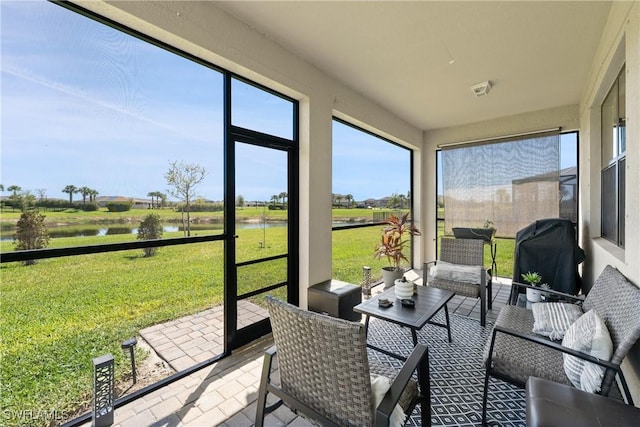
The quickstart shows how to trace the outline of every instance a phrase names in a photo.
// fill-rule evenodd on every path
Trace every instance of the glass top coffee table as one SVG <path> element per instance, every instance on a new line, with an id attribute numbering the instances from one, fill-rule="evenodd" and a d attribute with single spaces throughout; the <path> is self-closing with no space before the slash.
<path id="1" fill-rule="evenodd" d="M 355 306 L 354 311 L 365 315 L 365 330 L 368 334 L 369 321 L 371 316 L 403 326 L 410 328 L 414 347 L 418 344 L 417 333 L 426 323 L 446 328 L 449 342 L 451 342 L 451 335 L 447 302 L 453 298 L 454 293 L 450 291 L 426 286 L 417 286 L 416 292 L 411 299 L 415 302 L 415 307 L 406 307 L 402 305 L 400 300 L 396 299 L 393 287 Z M 367 344 L 370 348 L 392 357 L 403 360 L 407 358 L 371 344 Z M 444 308 L 446 323 L 439 323 L 431 320 L 437 312 Z M 379 307 L 378 301 L 385 298 L 393 302 L 392 307 Z"/>

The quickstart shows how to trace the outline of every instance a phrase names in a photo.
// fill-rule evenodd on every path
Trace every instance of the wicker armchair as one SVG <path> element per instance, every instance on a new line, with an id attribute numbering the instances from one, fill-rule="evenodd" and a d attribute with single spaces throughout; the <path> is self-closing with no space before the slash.
<path id="1" fill-rule="evenodd" d="M 484 357 L 486 370 L 483 400 L 483 423 L 486 422 L 487 394 L 490 377 L 494 377 L 523 388 L 529 376 L 540 377 L 555 382 L 573 386 L 564 371 L 563 354 L 572 355 L 603 367 L 605 371 L 599 393 L 608 396 L 617 375 L 628 403 L 634 404 L 620 365 L 630 349 L 640 337 L 640 289 L 632 284 L 619 272 L 611 266 L 607 266 L 596 280 L 583 303 L 579 297 L 550 290 L 544 292 L 561 297 L 566 301 L 572 300 L 582 304 L 582 310 L 586 312 L 593 309 L 604 322 L 610 335 L 613 346 L 613 354 L 610 360 L 606 361 L 582 352 L 565 347 L 559 342 L 532 333 L 534 323 L 533 312 L 523 307 L 508 305 L 502 308 L 496 321 L 492 334 L 485 347 Z M 515 282 L 514 286 L 529 287 Z"/>
<path id="2" fill-rule="evenodd" d="M 471 239 L 451 238 L 443 237 L 441 241 L 440 256 L 439 261 L 443 261 L 451 264 L 466 266 L 476 266 L 482 271 L 479 275 L 480 279 L 479 283 L 472 283 L 429 277 L 429 268 L 430 264 L 437 264 L 438 261 L 425 262 L 423 270 L 423 284 L 452 291 L 456 294 L 462 295 L 467 297 L 480 298 L 480 322 L 481 326 L 485 326 L 486 322 L 486 311 L 492 307 L 492 288 L 491 271 L 484 269 L 484 241 L 480 239 Z M 486 271 L 487 274 L 482 274 Z"/>
<path id="3" fill-rule="evenodd" d="M 384 366 L 370 365 L 368 361 L 364 326 L 360 323 L 351 322 L 304 310 L 271 297 L 267 298 L 275 345 L 266 352 L 258 395 L 255 426 L 261 427 L 264 423 L 264 416 L 284 403 L 295 411 L 299 411 L 325 426 L 387 426 L 396 404 L 400 405 L 406 415 L 410 415 L 417 403 L 421 404 L 422 426 L 430 426 L 430 396 L 428 382 L 428 355 L 426 345 L 418 344 L 400 371 Z M 382 375 L 388 378 L 391 385 L 378 406 L 374 407 L 370 375 Z M 279 384 L 271 379 L 271 368 L 277 350 Z M 268 392 L 273 394 L 280 399 L 267 408 L 266 403 Z M 416 382 L 412 377 L 416 369 L 420 379 Z"/>

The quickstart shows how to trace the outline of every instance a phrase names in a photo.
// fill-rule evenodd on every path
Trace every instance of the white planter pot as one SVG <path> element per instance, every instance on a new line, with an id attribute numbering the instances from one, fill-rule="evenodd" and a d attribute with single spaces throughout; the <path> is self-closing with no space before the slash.
<path id="1" fill-rule="evenodd" d="M 414 286 L 413 282 L 409 281 L 404 281 L 401 279 L 397 279 L 394 283 L 394 288 L 395 294 L 397 299 L 410 299 L 413 295 L 414 290 Z"/>
<path id="2" fill-rule="evenodd" d="M 542 291 L 534 289 L 528 288 L 526 290 L 527 300 L 531 302 L 541 302 L 542 300 Z"/>
<path id="3" fill-rule="evenodd" d="M 392 267 L 383 267 L 382 270 L 384 285 L 385 290 L 393 286 L 395 281 L 396 280 L 402 278 L 403 274 L 403 270 L 396 270 Z"/>

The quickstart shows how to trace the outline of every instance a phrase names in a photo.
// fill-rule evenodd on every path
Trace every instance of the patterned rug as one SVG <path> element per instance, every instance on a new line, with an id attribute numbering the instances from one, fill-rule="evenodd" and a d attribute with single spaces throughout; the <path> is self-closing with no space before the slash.
<path id="1" fill-rule="evenodd" d="M 451 314 L 450 318 L 452 337 L 452 343 L 447 342 L 446 329 L 427 324 L 418 334 L 419 342 L 426 343 L 429 347 L 431 395 L 432 399 L 432 426 L 481 426 L 482 397 L 485 371 L 482 365 L 482 353 L 484 345 L 490 334 L 492 325 L 482 328 L 477 320 Z M 490 426 L 525 426 L 525 391 L 499 380 L 490 379 L 487 420 Z M 382 320 L 371 318 L 368 341 L 398 354 L 408 356 L 413 346 L 410 330 Z M 402 362 L 369 349 L 370 360 L 399 367 Z M 408 425 L 420 426 L 419 407 L 414 412 Z M 444 316 L 439 313 L 433 320 L 444 322 Z"/>

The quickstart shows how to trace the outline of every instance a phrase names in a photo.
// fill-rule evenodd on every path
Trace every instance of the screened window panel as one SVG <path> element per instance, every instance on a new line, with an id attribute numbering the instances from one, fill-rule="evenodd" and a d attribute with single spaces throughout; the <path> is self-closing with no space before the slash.
<path id="1" fill-rule="evenodd" d="M 615 164 L 610 167 L 603 170 L 601 176 L 602 184 L 602 227 L 601 232 L 602 236 L 612 241 L 617 243 L 617 192 L 616 180 L 617 168 Z"/>
<path id="2" fill-rule="evenodd" d="M 450 148 L 442 151 L 442 165 L 445 214 L 445 233 L 452 234 L 452 227 L 481 227 L 489 220 L 496 228 L 496 234 L 501 237 L 514 237 L 517 231 L 538 219 L 558 217 L 560 200 L 559 177 L 559 133 L 553 132 L 498 142 Z"/>
<path id="3" fill-rule="evenodd" d="M 618 195 L 619 201 L 618 206 L 619 210 L 618 215 L 618 232 L 619 234 L 618 239 L 618 243 L 620 247 L 625 248 L 625 216 L 626 212 L 625 201 L 626 172 L 626 158 L 624 158 L 619 161 L 618 166 L 618 181 L 619 179 L 618 188 Z"/>
<path id="4" fill-rule="evenodd" d="M 625 68 L 624 66 L 619 75 L 618 80 L 618 94 L 619 98 L 618 103 L 618 117 L 619 135 L 618 154 L 623 155 L 626 151 L 626 82 L 626 77 Z"/>
<path id="5" fill-rule="evenodd" d="M 603 102 L 601 111 L 602 117 L 602 135 L 601 139 L 602 149 L 602 167 L 606 167 L 617 156 L 618 132 L 617 126 L 618 122 L 617 99 L 617 83 L 616 83 Z"/>

